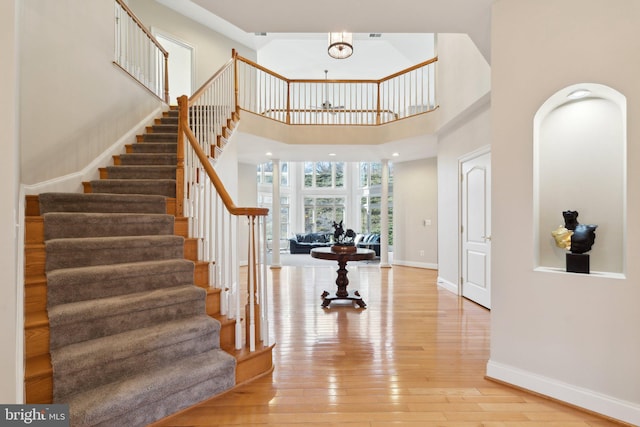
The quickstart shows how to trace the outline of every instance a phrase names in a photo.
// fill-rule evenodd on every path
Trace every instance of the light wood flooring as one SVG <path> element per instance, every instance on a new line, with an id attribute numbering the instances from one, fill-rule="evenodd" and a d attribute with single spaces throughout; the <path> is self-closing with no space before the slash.
<path id="1" fill-rule="evenodd" d="M 487 380 L 484 376 L 489 353 L 490 311 L 436 286 L 437 271 L 397 266 L 382 270 L 376 265 L 349 265 L 350 289 L 359 289 L 368 306 L 365 310 L 335 303 L 328 309 L 321 308 L 321 292 L 335 288 L 336 268 L 327 262 L 328 267 L 286 267 L 268 272 L 273 283 L 272 332 L 276 342 L 273 356 L 275 368 L 271 374 L 164 420 L 153 426 L 205 426 L 212 427 L 235 426 L 320 426 L 371 427 L 394 426 L 430 427 L 435 426 L 460 427 L 534 427 L 599 427 L 621 425 L 552 401 Z"/>

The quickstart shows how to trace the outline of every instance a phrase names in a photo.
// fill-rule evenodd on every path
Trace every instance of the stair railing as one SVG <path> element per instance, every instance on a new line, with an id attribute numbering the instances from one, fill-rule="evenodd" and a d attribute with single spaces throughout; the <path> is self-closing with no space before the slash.
<path id="1" fill-rule="evenodd" d="M 235 113 L 233 62 L 229 62 L 189 99 L 185 95 L 178 98 L 179 112 L 177 185 L 178 191 L 177 213 L 189 218 L 190 236 L 200 239 L 199 258 L 209 263 L 209 284 L 221 290 L 221 314 L 235 320 L 236 349 L 242 349 L 242 318 L 245 318 L 245 342 L 250 351 L 255 351 L 259 342 L 269 346 L 269 332 L 266 269 L 266 222 L 268 208 L 237 207 L 213 167 L 218 138 Z M 239 243 L 243 233 L 247 236 L 247 258 L 246 291 L 239 288 L 240 276 Z M 245 312 L 241 311 L 241 299 L 246 296 Z"/>
<path id="2" fill-rule="evenodd" d="M 419 114 L 430 112 L 437 108 L 435 85 L 437 57 L 428 60 L 381 79 L 375 80 L 288 79 L 234 52 L 237 76 L 237 105 L 241 109 L 291 125 L 379 125 Z"/>
<path id="3" fill-rule="evenodd" d="M 168 64 L 168 53 L 125 3 L 121 0 L 115 0 L 115 14 L 114 18 L 115 26 L 115 44 L 114 63 L 121 68 L 159 98 L 169 103 Z"/>

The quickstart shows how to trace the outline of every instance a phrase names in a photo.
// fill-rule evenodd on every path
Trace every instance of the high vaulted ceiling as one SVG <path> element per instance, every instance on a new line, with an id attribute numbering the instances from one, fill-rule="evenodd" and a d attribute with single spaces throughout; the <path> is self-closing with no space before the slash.
<path id="1" fill-rule="evenodd" d="M 252 35 L 257 32 L 278 33 L 326 33 L 332 31 L 349 31 L 355 33 L 467 33 L 475 43 L 488 62 L 490 62 L 490 28 L 491 6 L 494 0 L 401 0 L 394 2 L 383 0 L 334 0 L 312 1 L 288 0 L 187 0 L 158 0 L 162 4 L 179 3 L 178 8 L 186 15 L 197 15 L 203 8 L 222 20 L 216 23 L 218 31 L 253 48 L 259 48 L 259 42 Z M 201 16 L 190 16 L 200 21 L 208 18 Z M 228 33 L 235 31 L 235 35 Z"/>
<path id="2" fill-rule="evenodd" d="M 400 0 L 393 2 L 378 0 L 333 0 L 313 1 L 287 0 L 155 0 L 160 3 L 256 51 L 259 63 L 289 78 L 325 78 L 324 70 L 329 69 L 328 79 L 379 79 L 435 56 L 433 38 L 434 33 L 467 33 L 489 64 L 490 62 L 490 21 L 492 0 Z M 437 143 L 435 139 L 422 135 L 375 146 L 340 147 L 341 158 L 368 160 L 388 158 L 395 152 L 401 152 L 400 161 L 435 156 Z M 256 143 L 245 145 L 238 159 L 249 164 L 265 161 L 265 151 L 271 151 L 275 157 L 284 160 L 332 160 L 329 153 L 335 149 L 322 145 L 294 145 L 253 137 Z M 346 60 L 330 59 L 326 53 L 327 33 L 332 31 L 348 31 L 354 33 L 354 55 Z M 382 34 L 380 39 L 369 38 L 371 33 Z"/>

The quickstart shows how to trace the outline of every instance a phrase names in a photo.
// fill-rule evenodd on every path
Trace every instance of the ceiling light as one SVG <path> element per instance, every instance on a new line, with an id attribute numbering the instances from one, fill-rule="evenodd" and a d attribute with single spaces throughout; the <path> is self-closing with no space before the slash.
<path id="1" fill-rule="evenodd" d="M 272 152 L 266 152 L 265 155 L 268 156 L 272 156 Z"/>
<path id="2" fill-rule="evenodd" d="M 336 153 L 330 153 L 327 155 L 332 156 L 336 156 Z"/>
<path id="3" fill-rule="evenodd" d="M 328 48 L 328 53 L 332 58 L 339 59 L 343 59 L 347 58 L 352 55 L 353 51 L 353 40 L 352 33 L 342 32 L 336 33 L 329 33 Z"/>
<path id="4" fill-rule="evenodd" d="M 393 157 L 398 157 L 399 155 L 399 153 L 397 152 L 395 152 L 393 153 L 392 154 Z"/>
<path id="5" fill-rule="evenodd" d="M 577 89 L 568 94 L 567 97 L 570 99 L 579 99 L 588 96 L 591 92 L 590 90 L 586 89 Z"/>

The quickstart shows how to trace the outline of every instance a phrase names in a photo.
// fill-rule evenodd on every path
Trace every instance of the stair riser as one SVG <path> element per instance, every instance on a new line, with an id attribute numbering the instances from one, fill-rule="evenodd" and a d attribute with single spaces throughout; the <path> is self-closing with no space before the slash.
<path id="1" fill-rule="evenodd" d="M 155 119 L 155 124 L 160 125 L 178 125 L 178 118 L 176 117 L 162 117 L 164 118 Z"/>
<path id="2" fill-rule="evenodd" d="M 174 154 L 167 154 L 161 153 L 155 154 L 134 153 L 130 154 L 122 154 L 115 159 L 114 160 L 115 164 L 122 165 L 144 165 L 175 166 L 177 162 L 177 156 Z"/>
<path id="3" fill-rule="evenodd" d="M 84 269 L 66 269 L 50 272 L 48 276 L 48 297 L 51 305 L 64 304 L 72 302 L 84 301 L 93 298 L 108 298 L 120 295 L 127 295 L 135 292 L 152 291 L 159 289 L 188 285 L 192 283 L 194 264 L 187 261 L 173 261 L 161 264 L 151 263 L 148 268 L 141 267 L 137 264 L 103 267 Z M 66 292 L 65 287 L 73 287 L 75 292 Z"/>
<path id="4" fill-rule="evenodd" d="M 196 300 L 190 300 L 168 305 L 153 307 L 138 311 L 133 311 L 112 316 L 55 326 L 51 324 L 50 328 L 55 331 L 54 337 L 58 337 L 55 341 L 50 343 L 51 350 L 75 343 L 116 334 L 139 328 L 150 326 L 160 322 L 175 320 L 202 313 L 205 308 L 205 298 L 200 298 Z M 147 305 L 153 302 L 147 301 Z"/>
<path id="5" fill-rule="evenodd" d="M 175 154 L 177 151 L 177 144 L 173 142 L 161 143 L 144 142 L 132 145 L 127 145 L 126 150 L 127 153 L 164 153 Z"/>
<path id="6" fill-rule="evenodd" d="M 73 390 L 79 392 L 112 382 L 114 378 L 125 378 L 138 373 L 146 367 L 157 364 L 169 364 L 184 357 L 201 353 L 218 346 L 219 333 L 212 333 L 206 336 L 198 336 L 191 340 L 152 349 L 147 352 L 115 361 L 108 358 L 102 358 L 95 364 L 89 365 L 85 369 L 76 371 L 62 371 L 54 373 L 54 397 L 56 401 L 64 402 L 68 400 L 64 390 Z M 148 360 L 151 350 L 153 351 L 153 360 Z"/>
<path id="7" fill-rule="evenodd" d="M 176 167 L 162 167 L 160 166 L 152 168 L 143 166 L 114 166 L 101 169 L 100 179 L 176 179 Z"/>
<path id="8" fill-rule="evenodd" d="M 160 214 L 169 213 L 167 200 L 158 196 L 147 196 L 143 197 L 128 195 L 122 195 L 114 199 L 113 196 L 109 196 L 97 194 L 90 195 L 78 193 L 79 194 L 66 195 L 58 197 L 57 195 L 40 195 L 40 199 L 37 202 L 32 200 L 31 206 L 37 205 L 39 215 L 49 212 L 79 212 L 112 213 L 120 212 L 125 213 L 152 213 Z"/>
<path id="9" fill-rule="evenodd" d="M 169 133 L 165 134 L 155 133 L 150 133 L 136 136 L 137 142 L 173 142 L 173 143 L 177 142 L 177 133 Z"/>
<path id="10" fill-rule="evenodd" d="M 125 426 L 146 426 L 158 419 L 202 401 L 229 389 L 234 386 L 235 360 L 231 356 L 218 350 L 214 350 L 193 356 L 185 360 L 182 372 L 171 367 L 167 367 L 152 377 L 138 375 L 139 384 L 133 384 L 131 380 L 125 380 L 122 388 L 107 385 L 78 398 L 70 406 L 70 415 L 71 425 L 76 425 L 78 415 L 93 426 L 100 427 Z M 95 403 L 103 395 L 112 396 L 122 407 L 131 409 L 115 411 L 108 401 Z"/>
<path id="11" fill-rule="evenodd" d="M 25 328 L 25 348 L 26 354 L 30 357 L 40 356 L 49 353 L 49 343 L 50 341 L 49 326 L 39 326 L 41 327 Z"/>
<path id="12" fill-rule="evenodd" d="M 34 313 L 46 310 L 47 298 L 47 290 L 46 279 L 38 283 L 25 286 L 25 304 L 24 306 L 26 314 Z"/>
<path id="13" fill-rule="evenodd" d="M 25 396 L 27 397 L 26 401 L 30 404 L 45 404 L 52 403 L 53 397 L 53 379 L 51 375 L 45 377 L 33 379 L 29 379 L 25 381 Z"/>
<path id="14" fill-rule="evenodd" d="M 115 238 L 102 242 L 95 239 L 85 239 L 90 241 L 64 242 L 64 247 L 60 246 L 59 241 L 50 241 L 44 244 L 47 252 L 46 261 L 46 271 L 51 271 L 56 269 L 103 265 L 109 265 L 124 263 L 182 258 L 184 245 L 182 238 L 179 242 L 169 240 L 149 239 L 142 239 L 136 240 L 121 238 Z"/>
<path id="15" fill-rule="evenodd" d="M 42 276 L 44 276 L 45 272 L 46 255 L 44 245 L 25 245 L 25 276 L 28 278 Z"/>
<path id="16" fill-rule="evenodd" d="M 156 123 L 155 125 L 146 127 L 146 132 L 149 133 L 173 133 L 177 134 L 178 130 L 178 126 L 176 122 L 176 124 L 168 124 Z"/>
<path id="17" fill-rule="evenodd" d="M 141 405 L 133 410 L 120 417 L 110 419 L 94 426 L 96 427 L 133 426 L 139 426 L 148 425 L 152 422 L 178 412 L 189 407 L 179 403 L 190 400 L 195 403 L 201 402 L 221 393 L 233 387 L 233 383 L 222 383 L 216 378 L 212 379 L 207 379 L 184 390 L 177 391 L 172 395 L 160 401 L 154 402 L 157 408 L 157 413 L 150 413 L 146 404 Z M 231 373 L 231 368 L 229 368 L 229 376 Z"/>
<path id="18" fill-rule="evenodd" d="M 145 194 L 158 195 L 168 197 L 176 197 L 176 185 L 175 180 L 130 180 L 124 179 L 122 180 L 101 180 L 91 181 L 90 186 L 90 193 L 127 194 Z"/>
<path id="19" fill-rule="evenodd" d="M 27 345 L 27 349 L 30 358 L 36 356 L 49 353 L 50 338 L 49 331 L 49 326 L 44 327 L 29 328 L 27 334 L 29 338 Z M 235 326 L 234 322 L 226 322 L 222 324 L 220 334 L 220 347 L 228 351 L 233 351 L 235 346 Z M 220 296 L 218 292 L 213 294 L 208 294 L 206 303 L 207 309 L 207 314 L 215 318 L 220 315 L 219 309 L 216 312 L 215 307 L 220 307 Z M 46 310 L 46 300 L 45 305 L 42 309 Z"/>
<path id="20" fill-rule="evenodd" d="M 107 215 L 98 215 L 86 214 L 74 215 L 46 214 L 45 219 L 46 232 L 45 240 L 64 238 L 102 237 L 117 236 L 137 236 L 160 235 L 173 235 L 173 217 L 166 215 L 127 215 L 123 214 Z"/>

